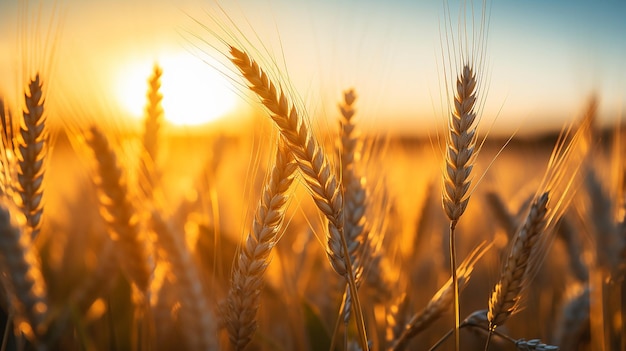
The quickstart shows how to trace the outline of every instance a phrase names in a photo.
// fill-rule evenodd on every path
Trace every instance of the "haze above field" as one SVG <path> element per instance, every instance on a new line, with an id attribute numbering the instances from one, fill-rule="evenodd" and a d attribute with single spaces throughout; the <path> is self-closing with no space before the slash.
<path id="1" fill-rule="evenodd" d="M 195 65 L 186 59 L 165 63 L 185 55 L 197 61 L 199 56 L 227 74 L 233 67 L 219 63 L 224 54 L 201 42 L 197 37 L 214 42 L 214 37 L 195 21 L 215 29 L 215 17 L 234 34 L 239 27 L 251 42 L 246 48 L 259 50 L 265 60 L 274 56 L 313 115 L 329 117 L 320 124 L 334 128 L 336 105 L 342 91 L 349 87 L 357 88 L 359 115 L 367 127 L 411 134 L 425 134 L 442 125 L 445 111 L 441 96 L 443 86 L 444 4 L 439 1 L 319 1 L 289 0 L 255 1 L 251 0 L 223 1 L 220 5 L 235 24 L 228 23 L 213 1 L 131 0 L 60 0 L 54 17 L 60 20 L 61 28 L 52 31 L 56 36 L 54 82 L 66 101 L 73 97 L 84 102 L 99 96 L 97 102 L 129 114 L 140 115 L 147 83 L 154 61 L 164 64 L 164 92 L 188 90 L 193 97 L 191 101 L 180 100 L 181 105 L 203 112 L 245 91 L 205 64 Z M 595 91 L 600 99 L 600 118 L 610 124 L 621 116 L 626 98 L 626 71 L 622 67 L 626 53 L 626 4 L 622 1 L 528 1 L 501 0 L 492 2 L 487 53 L 488 94 L 485 102 L 483 127 L 488 128 L 494 116 L 499 115 L 492 131 L 506 135 L 519 127 L 524 134 L 547 129 L 557 129 L 580 114 L 587 98 Z M 36 23 L 18 10 L 24 6 L 17 1 L 2 1 L 0 7 L 0 74 L 10 79 L 0 84 L 0 93 L 15 101 L 16 74 L 23 59 L 16 45 L 20 23 Z M 54 1 L 43 3 L 41 14 L 41 32 L 46 32 Z M 173 77 L 182 77 L 180 66 L 193 67 L 195 74 L 175 84 Z M 235 105 L 249 111 L 249 100 L 236 97 Z M 448 4 L 453 13 L 459 6 L 455 0 Z M 173 108 L 171 114 L 194 114 Z M 36 13 L 37 3 L 32 1 L 29 13 Z M 214 79 L 219 84 L 195 85 Z M 169 71 L 172 78 L 165 79 Z"/>

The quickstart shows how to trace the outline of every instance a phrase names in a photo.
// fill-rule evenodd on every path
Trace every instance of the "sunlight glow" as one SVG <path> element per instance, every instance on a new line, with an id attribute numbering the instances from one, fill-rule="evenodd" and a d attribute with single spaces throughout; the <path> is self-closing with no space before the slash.
<path id="1" fill-rule="evenodd" d="M 163 74 L 161 78 L 161 93 L 163 97 L 162 104 L 166 120 L 175 125 L 184 126 L 205 124 L 218 119 L 234 108 L 236 100 L 236 96 L 228 80 L 212 67 L 187 53 L 172 55 L 164 55 L 157 62 L 163 70 Z M 118 99 L 133 117 L 142 118 L 147 101 L 146 96 L 150 74 L 154 63 L 150 62 L 128 64 L 120 74 L 117 87 Z"/>

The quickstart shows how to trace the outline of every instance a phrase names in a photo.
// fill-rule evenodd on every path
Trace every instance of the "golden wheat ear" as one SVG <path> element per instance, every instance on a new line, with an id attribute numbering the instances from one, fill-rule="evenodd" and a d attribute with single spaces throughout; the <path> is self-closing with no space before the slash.
<path id="1" fill-rule="evenodd" d="M 152 74 L 148 80 L 147 104 L 145 110 L 143 141 L 144 150 L 152 160 L 156 160 L 158 155 L 159 135 L 163 121 L 164 113 L 162 106 L 162 102 L 163 96 L 160 91 L 161 85 L 161 79 L 163 71 L 159 65 L 155 63 Z"/>
<path id="2" fill-rule="evenodd" d="M 38 73 L 29 83 L 25 96 L 25 108 L 23 112 L 23 117 L 20 127 L 20 136 L 18 144 L 19 155 L 17 181 L 19 185 L 18 190 L 21 201 L 20 205 L 27 219 L 27 223 L 30 228 L 33 239 L 37 237 L 41 227 L 41 220 L 43 212 L 43 186 L 45 159 L 47 152 L 49 136 L 46 125 L 46 116 L 44 107 L 43 84 Z"/>
<path id="3" fill-rule="evenodd" d="M 264 106 L 268 109 L 272 118 L 296 161 L 317 206 L 329 221 L 328 240 L 328 254 L 331 265 L 338 274 L 345 276 L 348 272 L 346 265 L 346 256 L 341 243 L 344 239 L 343 198 L 340 184 L 327 156 L 317 140 L 312 134 L 307 124 L 295 107 L 290 104 L 287 97 L 272 81 L 269 77 L 248 54 L 231 46 L 232 62 L 236 65 L 250 85 L 250 89 L 260 97 Z"/>
<path id="4" fill-rule="evenodd" d="M 470 198 L 471 174 L 478 152 L 477 145 L 477 123 L 476 104 L 478 97 L 476 73 L 471 62 L 466 62 L 457 77 L 452 111 L 448 120 L 448 129 L 445 159 L 445 170 L 443 175 L 442 202 L 444 211 L 450 222 L 449 231 L 450 268 L 452 278 L 453 302 L 455 318 L 455 338 L 456 350 L 459 351 L 460 339 L 459 333 L 460 317 L 460 310 L 458 294 L 458 285 L 456 251 L 456 229 L 459 219 L 466 210 Z"/>
<path id="5" fill-rule="evenodd" d="M 366 256 L 369 252 L 365 249 L 369 244 L 368 237 L 366 213 L 367 209 L 367 192 L 365 186 L 365 178 L 359 174 L 358 169 L 360 159 L 361 143 L 358 130 L 354 119 L 356 95 L 354 89 L 350 89 L 344 92 L 344 101 L 339 106 L 340 114 L 340 145 L 341 169 L 341 177 L 344 194 L 344 233 L 348 247 L 353 272 L 358 285 L 360 285 L 361 279 L 365 264 Z M 344 323 L 348 323 L 351 315 L 352 301 L 351 294 L 348 288 L 346 294 L 343 312 L 344 318 Z"/>
<path id="6" fill-rule="evenodd" d="M 260 304 L 260 295 L 265 271 L 270 261 L 270 255 L 273 248 L 278 242 L 280 232 L 289 198 L 289 191 L 293 182 L 297 166 L 292 156 L 281 141 L 276 154 L 275 163 L 261 197 L 251 230 L 246 239 L 237 258 L 226 303 L 224 307 L 224 323 L 227 328 L 230 341 L 235 350 L 243 350 L 250 342 L 257 326 L 256 314 Z"/>
<path id="7" fill-rule="evenodd" d="M 465 211 L 470 197 L 469 191 L 471 183 L 470 175 L 473 168 L 477 153 L 476 146 L 477 139 L 475 122 L 476 118 L 475 106 L 477 99 L 477 79 L 470 63 L 464 65 L 457 79 L 453 109 L 449 121 L 449 131 L 446 156 L 446 166 L 444 175 L 443 208 L 453 227 Z"/>
<path id="8" fill-rule="evenodd" d="M 101 216 L 107 227 L 107 232 L 111 240 L 115 243 L 118 261 L 127 277 L 141 292 L 146 293 L 149 287 L 154 267 L 152 255 L 149 248 L 149 243 L 145 233 L 140 226 L 138 214 L 133 204 L 128 197 L 128 187 L 116 155 L 104 134 L 98 127 L 92 126 L 86 136 L 86 142 L 96 162 L 96 170 L 93 178 L 97 188 Z"/>
<path id="9" fill-rule="evenodd" d="M 547 192 L 537 198 L 532 205 L 523 226 L 518 232 L 514 238 L 508 258 L 502 271 L 498 282 L 494 288 L 489 301 L 489 307 L 487 316 L 489 321 L 489 328 L 492 330 L 501 325 L 518 309 L 522 291 L 528 283 L 529 265 L 537 250 L 536 246 L 540 241 L 540 236 L 546 231 L 548 194 Z"/>
<path id="10" fill-rule="evenodd" d="M 332 267 L 337 273 L 346 279 L 353 298 L 353 304 L 361 347 L 367 348 L 368 343 L 354 272 L 349 253 L 349 248 L 344 233 L 344 203 L 341 186 L 328 158 L 317 139 L 313 135 L 306 121 L 297 109 L 290 102 L 284 91 L 280 89 L 248 54 L 230 45 L 231 60 L 248 82 L 251 90 L 258 95 L 262 103 L 266 108 L 293 156 L 316 205 L 326 218 L 328 222 L 327 229 L 327 246 L 326 253 Z"/>
<path id="11" fill-rule="evenodd" d="M 161 127 L 163 123 L 164 113 L 162 106 L 162 102 L 163 96 L 160 91 L 161 85 L 161 78 L 164 71 L 155 63 L 152 74 L 148 80 L 147 102 L 145 110 L 145 116 L 143 124 L 143 128 L 142 143 L 143 147 L 140 156 L 140 176 L 143 177 L 140 187 L 143 191 L 146 199 L 152 199 L 155 185 L 160 179 L 160 171 L 158 167 L 159 147 L 161 140 Z"/>

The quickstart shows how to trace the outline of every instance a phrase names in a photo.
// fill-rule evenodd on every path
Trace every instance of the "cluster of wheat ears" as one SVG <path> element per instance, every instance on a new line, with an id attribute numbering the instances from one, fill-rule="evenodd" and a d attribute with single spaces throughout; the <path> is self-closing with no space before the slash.
<path id="1" fill-rule="evenodd" d="M 339 129 L 334 153 L 316 133 L 293 92 L 271 77 L 244 49 L 228 45 L 227 56 L 251 92 L 257 96 L 272 120 L 276 132 L 262 137 L 272 154 L 247 234 L 239 240 L 222 232 L 214 210 L 210 221 L 202 221 L 193 215 L 205 209 L 198 200 L 169 205 L 164 184 L 168 170 L 160 164 L 162 147 L 161 69 L 156 65 L 149 81 L 147 106 L 138 156 L 130 159 L 122 150 L 119 136 L 97 124 L 66 129 L 76 153 L 82 156 L 93 184 L 82 185 L 80 199 L 66 210 L 44 206 L 46 193 L 56 185 L 45 179 L 54 141 L 48 128 L 44 77 L 35 73 L 25 90 L 23 112 L 15 113 L 1 103 L 0 244 L 2 283 L 0 306 L 4 312 L 5 331 L 1 349 L 116 350 L 222 349 L 383 350 L 432 349 L 603 350 L 625 348 L 623 316 L 626 227 L 624 220 L 624 172 L 618 135 L 610 161 L 618 175 L 610 196 L 594 169 L 603 153 L 595 127 L 596 101 L 591 101 L 582 118 L 559 134 L 543 177 L 516 208 L 496 189 L 480 192 L 474 167 L 486 141 L 479 138 L 481 65 L 476 56 L 466 55 L 457 68 L 441 152 L 440 181 L 425 188 L 414 241 L 400 235 L 408 225 L 384 179 L 383 158 L 359 133 L 355 120 L 357 95 L 353 89 L 345 91 L 339 107 Z M 425 245 L 423 239 L 449 243 L 447 274 L 438 274 L 430 255 L 437 244 Z M 492 281 L 484 274 L 473 289 L 470 280 L 478 264 L 483 260 L 503 263 Z M 483 213 L 464 220 L 470 199 L 482 195 Z M 551 284 L 543 273 L 546 266 L 555 266 L 568 281 Z M 474 248 L 462 239 L 473 227 L 482 232 Z M 216 155 L 203 172 L 208 183 L 215 179 Z M 496 232 L 504 233 L 506 246 L 495 244 Z M 418 183 L 397 185 L 399 194 Z M 217 274 L 223 265 L 231 268 L 225 276 Z M 555 254 L 567 258 L 565 265 L 552 258 Z M 210 199 L 216 189 L 198 195 Z M 223 151 L 211 144 L 215 155 Z M 467 299 L 460 293 L 471 289 Z M 440 287 L 433 295 L 433 283 Z"/>

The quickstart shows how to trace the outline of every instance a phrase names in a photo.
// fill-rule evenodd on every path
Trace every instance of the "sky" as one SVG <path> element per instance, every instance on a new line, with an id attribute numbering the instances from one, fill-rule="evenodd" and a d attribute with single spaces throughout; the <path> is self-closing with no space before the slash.
<path id="1" fill-rule="evenodd" d="M 202 0 L 76 0 L 30 1 L 25 12 L 25 1 L 1 0 L 0 8 L 0 74 L 16 81 L 0 83 L 0 95 L 9 96 L 15 92 L 23 57 L 45 57 L 39 62 L 49 63 L 47 51 L 32 43 L 55 42 L 51 73 L 60 100 L 91 101 L 96 95 L 99 104 L 114 106 L 124 113 L 140 116 L 147 79 L 155 61 L 164 65 L 163 95 L 174 96 L 176 91 L 185 91 L 194 101 L 181 103 L 195 111 L 204 109 L 193 104 L 199 102 L 213 106 L 215 111 L 245 111 L 255 104 L 225 58 L 227 51 L 218 38 L 241 45 L 273 72 L 281 71 L 278 80 L 292 89 L 316 123 L 334 128 L 338 102 L 344 89 L 354 88 L 358 94 L 357 107 L 364 129 L 424 135 L 443 125 L 447 114 L 446 82 L 454 79 L 448 42 L 459 39 L 457 14 L 461 1 L 289 0 Z M 481 102 L 482 128 L 505 135 L 519 129 L 522 134 L 556 129 L 580 116 L 589 97 L 594 93 L 599 97 L 601 121 L 609 125 L 622 117 L 626 98 L 626 71 L 622 67 L 626 54 L 626 2 L 619 0 L 500 0 L 488 2 L 488 31 L 482 47 Z M 20 50 L 20 28 L 29 28 L 26 41 L 33 50 Z M 54 40 L 32 40 L 34 33 L 53 33 Z M 474 25 L 479 26 L 481 1 L 477 0 Z M 207 86 L 195 86 L 193 81 L 218 82 Z M 178 109 L 171 114 L 191 115 L 195 112 Z M 187 84 L 173 81 L 188 74 Z M 466 28 L 472 32 L 472 21 L 468 19 Z M 35 30 L 33 23 L 39 23 L 40 31 Z"/>

